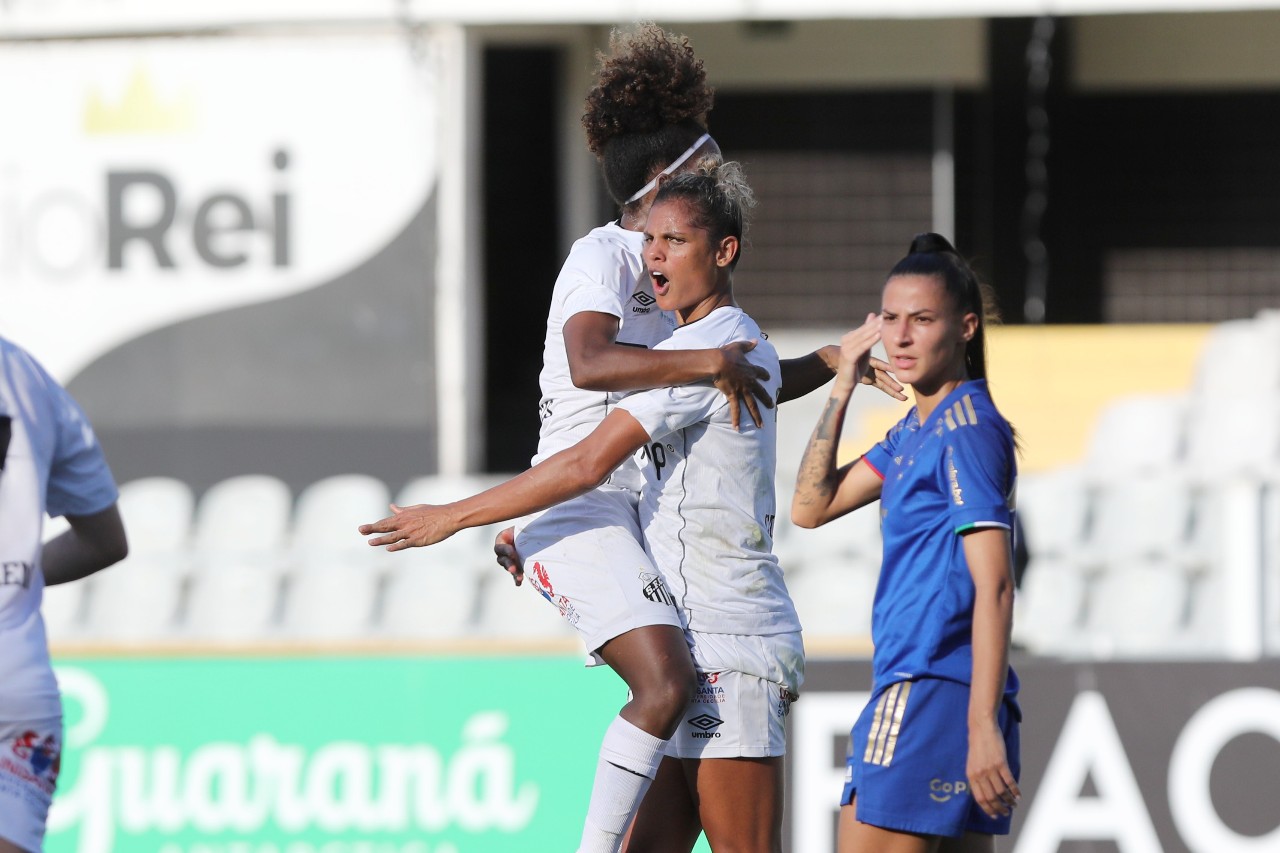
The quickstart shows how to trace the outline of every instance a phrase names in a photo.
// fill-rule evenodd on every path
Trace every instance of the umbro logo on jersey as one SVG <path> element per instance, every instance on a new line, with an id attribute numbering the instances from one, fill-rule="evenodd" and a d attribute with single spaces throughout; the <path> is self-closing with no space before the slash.
<path id="1" fill-rule="evenodd" d="M 692 737 L 703 739 L 719 738 L 721 734 L 713 730 L 723 724 L 723 720 L 712 715 L 704 713 L 690 719 L 688 723 L 699 731 L 690 732 Z"/>
<path id="2" fill-rule="evenodd" d="M 633 305 L 631 309 L 633 314 L 648 314 L 653 310 L 653 306 L 656 302 L 655 298 L 647 293 L 640 291 L 634 293 L 632 299 L 638 305 Z"/>

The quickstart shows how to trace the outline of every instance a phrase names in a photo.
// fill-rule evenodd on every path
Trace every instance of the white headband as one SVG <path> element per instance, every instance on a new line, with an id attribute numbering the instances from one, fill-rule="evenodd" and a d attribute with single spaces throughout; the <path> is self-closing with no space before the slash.
<path id="1" fill-rule="evenodd" d="M 642 198 L 655 188 L 662 177 L 670 175 L 687 161 L 703 144 L 711 138 L 709 133 L 704 133 L 682 154 L 673 162 L 624 202 L 624 204 L 630 204 Z"/>

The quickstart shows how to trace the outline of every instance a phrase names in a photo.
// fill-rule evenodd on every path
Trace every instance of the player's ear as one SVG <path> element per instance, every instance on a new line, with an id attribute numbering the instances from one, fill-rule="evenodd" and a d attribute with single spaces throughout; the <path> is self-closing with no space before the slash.
<path id="1" fill-rule="evenodd" d="M 731 264 L 737 256 L 740 250 L 740 243 L 739 238 L 731 235 L 723 238 L 717 248 L 716 259 L 716 265 L 719 267 L 725 267 Z"/>

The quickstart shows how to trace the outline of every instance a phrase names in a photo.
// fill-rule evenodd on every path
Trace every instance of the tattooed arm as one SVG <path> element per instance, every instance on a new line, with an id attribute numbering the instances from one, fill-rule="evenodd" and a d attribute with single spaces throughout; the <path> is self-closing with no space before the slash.
<path id="1" fill-rule="evenodd" d="M 798 474 L 792 506 L 792 520 L 798 526 L 808 528 L 817 527 L 879 498 L 882 480 L 862 459 L 837 468 L 837 449 L 848 405 L 861 376 L 866 372 L 872 346 L 879 340 L 881 324 L 879 316 L 872 313 L 861 327 L 846 334 L 842 337 L 840 362 L 832 392 L 804 453 Z"/>

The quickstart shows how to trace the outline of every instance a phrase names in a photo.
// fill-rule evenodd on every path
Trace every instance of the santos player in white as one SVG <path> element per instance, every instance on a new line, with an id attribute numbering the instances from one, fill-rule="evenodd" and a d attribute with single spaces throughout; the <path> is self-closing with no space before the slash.
<path id="1" fill-rule="evenodd" d="M 747 359 L 751 340 L 691 350 L 658 349 L 655 345 L 670 336 L 674 321 L 658 307 L 641 258 L 644 227 L 661 178 L 719 160 L 720 151 L 705 127 L 714 99 L 701 64 L 686 41 L 649 24 L 628 33 L 614 33 L 582 115 L 589 148 L 598 156 L 607 188 L 620 207 L 620 219 L 595 229 L 575 244 L 554 286 L 544 351 L 539 462 L 583 439 L 615 407 L 621 392 L 710 381 L 727 397 L 729 417 L 736 428 L 742 404 L 755 424 L 761 425 L 760 406 L 807 393 L 831 379 L 839 357 L 836 346 L 773 366 L 770 376 L 782 379 L 782 394 L 769 393 L 760 384 L 767 372 Z M 592 661 L 608 663 L 627 683 L 631 696 L 605 734 L 580 847 L 581 853 L 614 852 L 657 769 L 665 746 L 698 686 L 678 617 L 662 581 L 640 541 L 636 505 L 641 474 L 629 461 L 596 489 L 522 524 L 518 543 L 536 587 L 581 634 Z M 504 531 L 495 547 L 519 583 L 522 576 L 512 531 Z M 902 388 L 884 371 L 872 371 L 867 379 L 897 397 Z"/>
<path id="2" fill-rule="evenodd" d="M 128 550 L 125 532 L 116 506 L 117 490 L 90 425 L 73 399 L 22 349 L 0 337 L 0 853 L 33 853 L 42 849 L 45 824 L 60 765 L 62 736 L 62 709 L 48 651 L 40 607 L 44 586 L 80 579 L 123 558 Z M 45 514 L 67 517 L 70 529 L 42 546 L 42 530 Z"/>
<path id="3" fill-rule="evenodd" d="M 781 849 L 783 718 L 803 679 L 803 654 L 799 623 L 772 550 L 776 429 L 773 417 L 734 428 L 732 403 L 706 382 L 638 393 L 624 398 L 587 436 L 502 485 L 450 505 L 408 507 L 360 531 L 393 550 L 433 544 L 462 529 L 518 517 L 591 492 L 635 456 L 644 476 L 639 514 L 646 548 L 666 586 L 699 675 L 698 699 L 681 710 L 686 722 L 663 750 L 668 755 L 635 820 L 628 851 L 690 851 L 703 830 L 714 848 L 775 853 Z M 645 255 L 656 305 L 675 314 L 678 325 L 671 338 L 657 346 L 664 351 L 685 351 L 762 338 L 758 326 L 733 303 L 731 277 L 740 252 L 747 189 L 736 164 L 728 163 L 673 177 L 659 188 L 644 231 Z M 762 341 L 747 356 L 768 373 L 764 388 L 775 400 L 779 391 L 779 362 L 771 345 Z M 605 574 L 610 555 L 600 554 L 597 570 Z M 537 576 L 539 561 L 526 555 L 525 563 Z"/>

